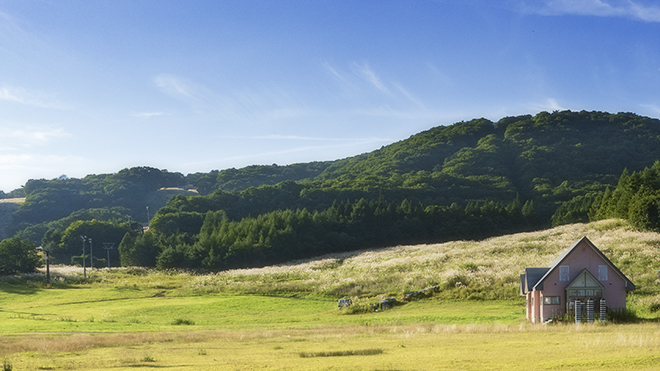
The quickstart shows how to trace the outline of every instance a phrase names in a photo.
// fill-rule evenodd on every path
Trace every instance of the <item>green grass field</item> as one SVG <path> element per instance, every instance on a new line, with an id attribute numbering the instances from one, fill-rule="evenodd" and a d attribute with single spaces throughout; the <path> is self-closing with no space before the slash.
<path id="1" fill-rule="evenodd" d="M 158 272 L 139 269 L 88 270 L 88 279 L 83 281 L 80 269 L 54 267 L 52 285 L 46 285 L 42 274 L 0 278 L 0 354 L 5 370 L 64 370 L 162 368 L 177 370 L 279 370 L 555 370 L 657 370 L 660 363 L 660 310 L 660 283 L 655 272 L 660 268 L 660 234 L 633 232 L 626 224 L 616 220 L 589 224 L 566 226 L 546 231 L 500 237 L 480 242 L 462 241 L 436 245 L 402 247 L 325 257 L 281 266 L 198 275 L 182 272 Z M 524 321 L 524 300 L 516 295 L 515 279 L 522 267 L 547 265 L 557 253 L 585 234 L 617 263 L 640 289 L 629 297 L 629 305 L 640 319 L 631 325 L 614 323 L 535 325 Z M 437 283 L 440 291 L 431 297 L 382 311 L 352 314 L 336 308 L 336 298 L 351 295 L 356 302 L 371 302 Z"/>

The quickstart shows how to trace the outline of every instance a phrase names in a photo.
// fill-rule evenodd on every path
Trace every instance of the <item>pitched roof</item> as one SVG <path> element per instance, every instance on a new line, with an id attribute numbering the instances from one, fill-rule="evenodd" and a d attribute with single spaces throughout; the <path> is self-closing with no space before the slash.
<path id="1" fill-rule="evenodd" d="M 615 272 L 623 278 L 625 282 L 625 286 L 627 290 L 632 290 L 636 289 L 635 285 L 590 241 L 587 237 L 584 237 L 576 242 L 573 246 L 566 250 L 554 260 L 546 272 L 537 282 L 532 284 L 534 286 L 529 290 L 543 290 L 543 282 L 554 270 L 558 268 L 565 259 L 583 242 L 584 242 L 596 252 Z"/>
<path id="2" fill-rule="evenodd" d="M 534 286 L 547 272 L 550 268 L 525 268 L 525 274 L 521 274 L 521 294 L 524 294 L 532 290 Z"/>

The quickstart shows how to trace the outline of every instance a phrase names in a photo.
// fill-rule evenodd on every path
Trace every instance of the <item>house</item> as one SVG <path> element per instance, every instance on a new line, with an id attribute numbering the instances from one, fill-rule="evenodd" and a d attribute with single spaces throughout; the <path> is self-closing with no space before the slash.
<path id="1" fill-rule="evenodd" d="M 565 251 L 547 268 L 525 268 L 525 274 L 520 275 L 520 294 L 526 297 L 526 309 L 527 319 L 533 322 L 544 322 L 550 319 L 562 317 L 567 313 L 576 318 L 576 323 L 583 320 L 593 321 L 593 317 L 604 319 L 607 310 L 615 310 L 626 309 L 626 292 L 636 289 L 634 285 L 588 238 L 584 237 Z"/>

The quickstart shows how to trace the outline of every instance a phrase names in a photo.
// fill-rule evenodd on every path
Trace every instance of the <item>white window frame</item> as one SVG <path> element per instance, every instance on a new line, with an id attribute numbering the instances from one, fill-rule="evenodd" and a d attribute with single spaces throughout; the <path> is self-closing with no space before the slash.
<path id="1" fill-rule="evenodd" d="M 544 300 L 543 301 L 544 305 L 559 305 L 560 303 L 560 297 L 558 296 L 544 296 Z"/>

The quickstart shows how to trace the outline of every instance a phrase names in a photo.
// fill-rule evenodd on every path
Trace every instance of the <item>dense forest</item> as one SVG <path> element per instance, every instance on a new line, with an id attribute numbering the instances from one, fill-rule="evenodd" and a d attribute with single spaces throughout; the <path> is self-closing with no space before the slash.
<path id="1" fill-rule="evenodd" d="M 660 160 L 660 121 L 630 113 L 578 112 L 566 111 L 504 118 L 496 122 L 479 119 L 434 128 L 375 151 L 342 160 L 289 165 L 256 166 L 185 175 L 147 167 L 124 169 L 115 174 L 91 175 L 81 179 L 30 180 L 12 195 L 24 195 L 27 199 L 13 214 L 4 237 L 16 237 L 51 249 L 55 261 L 68 264 L 79 262 L 82 256 L 80 235 L 90 236 L 99 250 L 102 243 L 114 243 L 110 264 L 217 269 L 263 265 L 327 253 L 400 244 L 436 242 L 454 239 L 475 239 L 578 221 L 612 217 L 628 218 L 639 228 L 660 229 L 658 213 Z M 104 253 L 93 254 L 97 264 L 105 264 Z"/>

